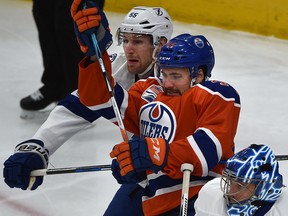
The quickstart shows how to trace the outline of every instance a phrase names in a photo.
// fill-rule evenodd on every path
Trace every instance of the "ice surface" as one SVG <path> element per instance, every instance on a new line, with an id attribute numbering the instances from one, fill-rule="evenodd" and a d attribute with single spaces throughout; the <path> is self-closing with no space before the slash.
<path id="1" fill-rule="evenodd" d="M 237 89 L 241 97 L 242 108 L 238 130 L 235 140 L 237 150 L 242 149 L 252 143 L 264 143 L 272 147 L 277 154 L 288 154 L 287 134 L 288 108 L 287 96 L 288 92 L 287 82 L 288 78 L 288 41 L 234 31 L 226 31 L 218 28 L 174 22 L 174 35 L 181 33 L 202 34 L 206 36 L 214 48 L 216 56 L 216 65 L 213 72 L 212 78 L 228 82 Z M 32 5 L 31 1 L 7 0 L 0 0 L 0 71 L 1 101 L 0 136 L 1 140 L 0 151 L 0 169 L 2 170 L 4 162 L 13 151 L 15 145 L 21 141 L 30 138 L 45 119 L 45 117 L 29 120 L 24 120 L 19 118 L 20 113 L 19 100 L 41 86 L 40 79 L 42 72 L 42 61 L 36 29 L 32 16 Z M 3 181 L 3 176 L 0 182 L 0 216 L 73 216 L 102 215 L 118 187 L 119 187 L 109 171 L 98 172 L 47 176 L 44 180 L 44 184 L 35 191 L 22 191 L 18 189 L 10 189 Z M 113 145 L 121 141 L 121 136 L 118 128 L 102 118 L 96 125 L 74 136 L 50 158 L 51 167 L 69 167 L 98 164 L 110 164 L 108 155 Z M 115 13 L 107 12 L 113 35 L 124 15 Z M 284 161 L 279 163 L 286 184 L 288 184 L 288 162 Z M 110 52 L 120 48 L 112 47 Z"/>

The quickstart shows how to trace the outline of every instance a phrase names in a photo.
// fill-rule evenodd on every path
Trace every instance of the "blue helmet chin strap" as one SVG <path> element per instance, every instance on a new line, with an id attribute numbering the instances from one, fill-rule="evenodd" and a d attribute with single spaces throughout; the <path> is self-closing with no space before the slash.
<path id="1" fill-rule="evenodd" d="M 196 80 L 199 73 L 199 69 L 196 70 L 198 70 L 197 73 L 196 73 L 194 68 L 196 67 L 192 67 L 193 68 L 189 68 L 190 75 L 191 79 L 190 87 L 194 86 L 195 85 L 199 83 L 196 83 Z M 209 77 L 204 75 L 203 73 L 204 79 L 200 82 L 207 81 L 209 80 Z"/>

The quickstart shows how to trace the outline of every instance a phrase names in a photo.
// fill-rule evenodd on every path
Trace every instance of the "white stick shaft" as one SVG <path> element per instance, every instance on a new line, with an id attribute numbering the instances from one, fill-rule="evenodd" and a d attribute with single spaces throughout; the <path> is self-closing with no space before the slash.
<path id="1" fill-rule="evenodd" d="M 181 170 L 183 173 L 183 177 L 182 190 L 181 201 L 180 212 L 180 216 L 187 216 L 188 211 L 188 207 L 189 191 L 190 179 L 190 175 L 193 170 L 193 165 L 185 163 L 181 165 Z"/>

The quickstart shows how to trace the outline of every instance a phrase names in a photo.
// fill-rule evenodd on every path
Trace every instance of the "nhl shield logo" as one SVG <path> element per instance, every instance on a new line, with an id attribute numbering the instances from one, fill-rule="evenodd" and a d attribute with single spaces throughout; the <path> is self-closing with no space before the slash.
<path id="1" fill-rule="evenodd" d="M 142 107 L 140 111 L 139 117 L 140 125 L 140 131 L 141 137 L 148 137 L 155 138 L 159 137 L 163 138 L 168 141 L 168 143 L 172 142 L 174 139 L 177 125 L 175 116 L 171 109 L 166 105 L 158 101 L 157 101 L 146 104 Z"/>

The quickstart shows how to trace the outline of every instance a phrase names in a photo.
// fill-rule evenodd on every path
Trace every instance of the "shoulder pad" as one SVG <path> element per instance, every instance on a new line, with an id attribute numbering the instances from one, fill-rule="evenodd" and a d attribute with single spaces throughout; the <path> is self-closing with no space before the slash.
<path id="1" fill-rule="evenodd" d="M 238 92 L 229 84 L 225 82 L 216 80 L 209 80 L 211 81 L 206 81 L 199 84 L 198 85 L 213 94 L 219 94 L 226 98 L 234 98 L 236 103 L 240 104 L 240 98 Z"/>

